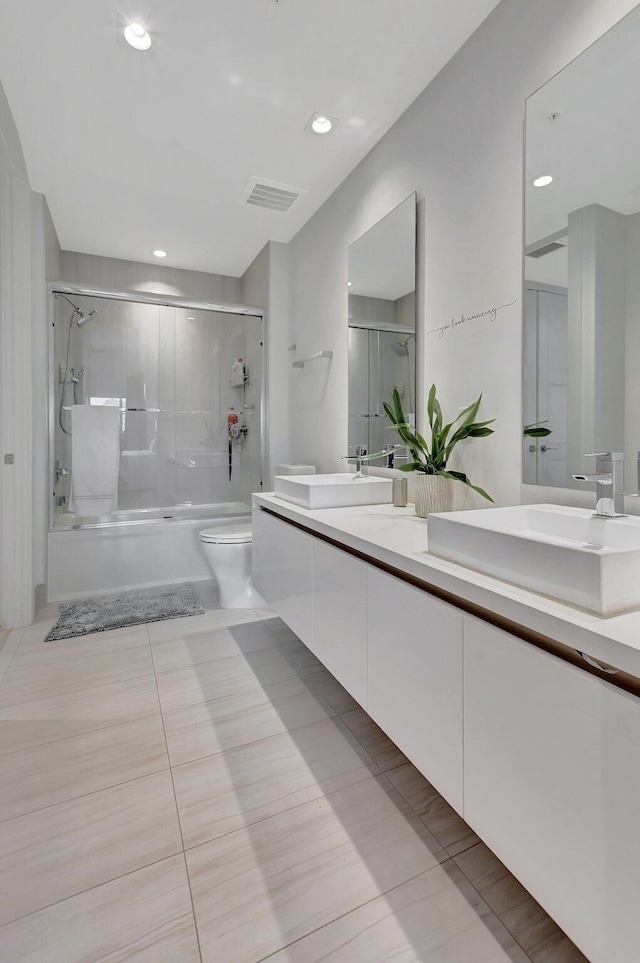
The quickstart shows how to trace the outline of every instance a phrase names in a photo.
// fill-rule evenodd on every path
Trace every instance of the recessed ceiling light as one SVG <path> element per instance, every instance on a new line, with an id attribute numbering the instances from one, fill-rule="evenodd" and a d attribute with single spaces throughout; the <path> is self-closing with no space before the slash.
<path id="1" fill-rule="evenodd" d="M 159 258 L 163 258 L 167 256 L 167 252 L 163 250 L 159 249 L 157 249 L 153 251 L 153 255 Z"/>
<path id="2" fill-rule="evenodd" d="M 332 124 L 331 120 L 323 115 L 319 115 L 312 121 L 311 126 L 313 131 L 318 134 L 325 134 L 331 131 L 333 125 Z"/>
<path id="3" fill-rule="evenodd" d="M 352 282 L 350 281 L 348 281 L 347 284 L 349 287 L 352 286 Z"/>
<path id="4" fill-rule="evenodd" d="M 305 128 L 309 132 L 322 135 L 336 130 L 340 123 L 339 119 L 321 112 L 315 111 L 306 123 Z"/>
<path id="5" fill-rule="evenodd" d="M 152 43 L 151 37 L 142 24 L 133 23 L 126 26 L 124 33 L 125 39 L 129 45 L 138 50 L 145 50 L 149 49 Z"/>
<path id="6" fill-rule="evenodd" d="M 536 178 L 533 182 L 533 187 L 543 187 L 547 186 L 552 183 L 553 179 L 552 175 L 543 175 Z"/>

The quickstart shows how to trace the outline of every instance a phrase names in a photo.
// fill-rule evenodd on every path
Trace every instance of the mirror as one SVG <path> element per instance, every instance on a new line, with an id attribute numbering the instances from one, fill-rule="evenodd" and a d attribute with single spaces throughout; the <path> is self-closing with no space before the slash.
<path id="1" fill-rule="evenodd" d="M 404 456 L 392 447 L 397 441 L 397 435 L 384 414 L 383 403 L 389 401 L 394 387 L 398 387 L 407 413 L 415 420 L 416 364 L 415 304 L 416 212 L 416 196 L 414 192 L 348 248 L 349 375 L 349 413 L 348 434 L 349 454 L 355 454 L 358 445 L 363 453 L 373 454 L 389 447 L 389 457 L 376 462 L 376 467 L 390 467 Z"/>
<path id="2" fill-rule="evenodd" d="M 627 470 L 626 491 L 636 488 L 635 464 L 640 443 L 640 129 L 637 121 L 640 114 L 640 10 L 639 6 L 526 101 L 523 381 L 524 387 L 523 482 L 561 487 L 593 488 L 573 480 L 571 473 L 596 470 L 583 453 L 609 449 L 624 451 Z M 542 176 L 554 178 L 544 186 L 534 186 Z"/>

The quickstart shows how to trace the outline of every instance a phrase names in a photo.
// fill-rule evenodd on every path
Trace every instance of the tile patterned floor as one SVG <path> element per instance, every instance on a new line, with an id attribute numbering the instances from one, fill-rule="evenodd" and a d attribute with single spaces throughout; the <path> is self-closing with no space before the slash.
<path id="1" fill-rule="evenodd" d="M 222 611 L 211 597 L 206 614 L 43 644 L 55 613 L 50 607 L 34 625 L 10 634 L 0 652 L 0 963 L 70 963 L 112 961 L 251 963 L 267 959 L 276 963 L 381 963 L 385 961 L 453 963 L 586 963 L 583 957 L 515 879 L 287 627 L 268 610 Z"/>

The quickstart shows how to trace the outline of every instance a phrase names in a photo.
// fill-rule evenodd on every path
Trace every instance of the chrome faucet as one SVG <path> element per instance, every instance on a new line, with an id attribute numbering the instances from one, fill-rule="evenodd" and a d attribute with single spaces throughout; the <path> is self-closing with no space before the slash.
<path id="1" fill-rule="evenodd" d="M 596 503 L 595 516 L 613 518 L 624 517 L 624 453 L 619 451 L 609 451 L 607 452 L 595 452 L 585 453 L 585 457 L 596 457 L 596 472 L 592 474 L 573 474 L 573 479 L 581 481 L 596 481 Z"/>
<path id="2" fill-rule="evenodd" d="M 356 471 L 354 478 L 362 477 L 362 464 L 379 459 L 384 459 L 386 463 L 384 467 L 394 469 L 395 450 L 404 446 L 400 445 L 390 444 L 385 444 L 383 450 L 369 455 L 365 446 L 360 445 L 356 446 L 356 452 L 354 456 L 344 456 L 344 459 L 350 464 L 356 464 Z"/>
<path id="3" fill-rule="evenodd" d="M 385 460 L 385 467 L 392 470 L 395 466 L 395 456 L 396 450 L 402 446 L 390 443 L 384 445 L 382 453 L 379 457 L 383 457 Z"/>
<path id="4" fill-rule="evenodd" d="M 354 477 L 358 478 L 362 477 L 362 463 L 366 460 L 367 452 L 366 446 L 360 445 L 355 445 L 355 456 L 344 456 L 344 460 L 349 464 L 355 464 L 356 470 Z"/>

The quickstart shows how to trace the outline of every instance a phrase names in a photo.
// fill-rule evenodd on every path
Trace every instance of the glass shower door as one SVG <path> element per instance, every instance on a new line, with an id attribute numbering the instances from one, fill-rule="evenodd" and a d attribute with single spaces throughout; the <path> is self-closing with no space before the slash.
<path id="1" fill-rule="evenodd" d="M 177 511 L 182 514 L 193 508 L 208 505 L 212 515 L 246 514 L 250 512 L 251 493 L 261 488 L 261 444 L 260 433 L 262 364 L 261 319 L 218 311 L 180 308 L 172 309 L 175 316 L 175 351 L 173 356 L 176 405 L 174 417 L 175 431 L 174 471 Z"/>
<path id="2" fill-rule="evenodd" d="M 215 518 L 250 513 L 251 493 L 261 488 L 262 318 L 214 310 L 200 310 L 77 294 L 67 302 L 62 295 L 54 303 L 54 409 L 52 445 L 57 472 L 54 490 L 53 527 L 64 528 L 191 515 Z M 81 466 L 100 456 L 99 448 L 89 452 L 91 441 L 83 449 L 71 435 L 71 412 L 74 405 L 116 407 L 119 412 L 119 465 L 117 477 L 117 508 L 105 516 L 83 516 L 72 510 L 70 482 L 81 474 Z M 77 304 L 83 314 L 95 313 L 79 328 L 72 308 Z"/>

